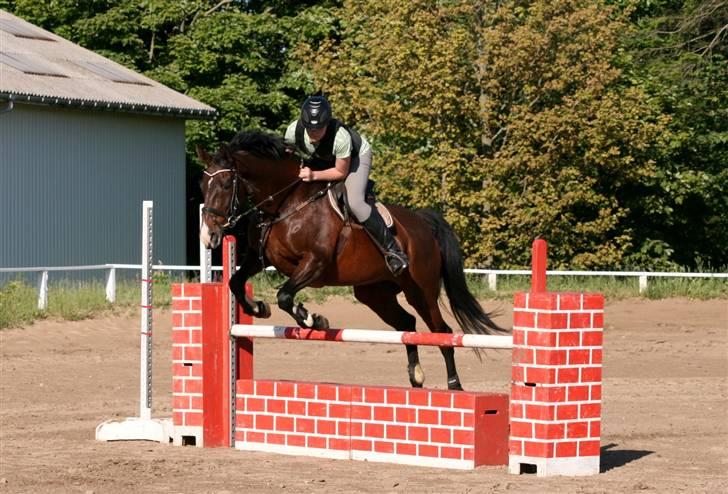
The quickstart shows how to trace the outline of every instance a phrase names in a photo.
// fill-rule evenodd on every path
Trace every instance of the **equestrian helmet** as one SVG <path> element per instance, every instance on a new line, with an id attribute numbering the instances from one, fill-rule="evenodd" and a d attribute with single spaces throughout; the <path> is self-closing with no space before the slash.
<path id="1" fill-rule="evenodd" d="M 309 96 L 304 102 L 301 108 L 301 122 L 306 129 L 320 129 L 325 127 L 331 118 L 332 112 L 330 104 L 324 96 Z"/>

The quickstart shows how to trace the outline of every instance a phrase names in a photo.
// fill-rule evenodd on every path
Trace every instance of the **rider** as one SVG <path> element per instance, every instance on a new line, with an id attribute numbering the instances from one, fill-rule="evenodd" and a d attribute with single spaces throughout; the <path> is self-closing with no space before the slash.
<path id="1" fill-rule="evenodd" d="M 332 108 L 324 96 L 309 96 L 302 105 L 300 118 L 290 124 L 285 133 L 285 139 L 288 144 L 294 144 L 306 155 L 299 176 L 303 181 L 337 181 L 344 180 L 350 208 L 357 219 L 385 250 L 385 261 L 390 271 L 396 276 L 408 267 L 408 258 L 401 249 L 376 208 L 371 207 L 365 200 L 365 192 L 371 167 L 372 155 L 371 147 L 365 138 L 336 119 L 332 118 Z"/>

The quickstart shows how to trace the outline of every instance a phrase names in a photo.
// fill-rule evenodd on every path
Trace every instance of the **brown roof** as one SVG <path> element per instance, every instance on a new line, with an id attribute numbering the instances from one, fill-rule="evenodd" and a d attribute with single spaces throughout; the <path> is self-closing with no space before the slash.
<path id="1" fill-rule="evenodd" d="M 211 118 L 215 113 L 214 109 L 106 58 L 25 21 L 0 9 L 0 99 L 89 108 L 159 114 L 189 118 Z"/>

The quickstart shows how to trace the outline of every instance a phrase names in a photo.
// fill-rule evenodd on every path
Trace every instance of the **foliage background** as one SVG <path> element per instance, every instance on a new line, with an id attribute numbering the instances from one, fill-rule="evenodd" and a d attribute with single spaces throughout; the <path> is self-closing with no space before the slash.
<path id="1" fill-rule="evenodd" d="M 728 266 L 728 3 L 718 0 L 535 0 L 529 1 L 429 0 L 259 1 L 227 0 L 0 0 L 0 7 L 219 109 L 216 120 L 188 122 L 189 217 L 195 226 L 198 166 L 193 151 L 197 144 L 212 148 L 246 127 L 281 133 L 307 94 L 322 90 L 332 101 L 337 115 L 369 137 L 375 148 L 374 174 L 381 197 L 411 207 L 431 206 L 443 211 L 458 233 L 470 266 L 508 268 L 528 265 L 530 240 L 539 235 L 549 240 L 551 265 L 561 268 L 718 269 Z"/>

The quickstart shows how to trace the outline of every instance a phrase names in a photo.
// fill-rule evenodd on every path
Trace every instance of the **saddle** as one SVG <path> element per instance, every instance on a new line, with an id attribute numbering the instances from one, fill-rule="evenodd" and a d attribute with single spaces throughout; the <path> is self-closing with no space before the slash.
<path id="1" fill-rule="evenodd" d="M 329 188 L 328 193 L 328 197 L 329 203 L 333 210 L 339 218 L 346 223 L 359 228 L 363 228 L 357 221 L 351 212 L 349 206 L 344 182 L 338 182 Z M 376 207 L 388 228 L 392 228 L 394 225 L 393 217 L 385 205 L 377 201 L 374 194 L 374 181 L 368 180 L 365 196 L 365 200 L 373 207 Z"/>

